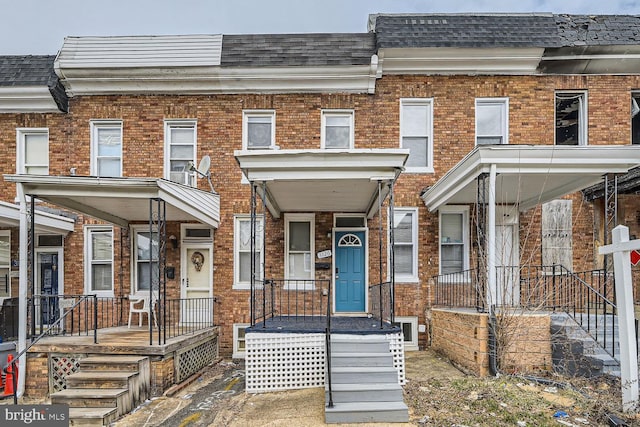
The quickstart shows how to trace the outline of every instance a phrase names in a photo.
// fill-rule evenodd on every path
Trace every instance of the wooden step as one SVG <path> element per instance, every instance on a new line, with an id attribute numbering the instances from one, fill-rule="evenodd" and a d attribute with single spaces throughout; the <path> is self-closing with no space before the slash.
<path id="1" fill-rule="evenodd" d="M 109 355 L 107 356 L 91 356 L 81 359 L 79 363 L 80 370 L 84 371 L 95 370 L 101 370 L 114 371 L 118 370 L 131 371 L 138 371 L 141 362 L 143 362 L 149 358 L 142 356 L 123 356 Z"/>
<path id="2" fill-rule="evenodd" d="M 67 376 L 66 379 L 67 388 L 81 389 L 92 388 L 129 388 L 130 383 L 133 386 L 138 376 L 138 372 L 128 371 L 93 371 L 81 371 Z"/>
<path id="3" fill-rule="evenodd" d="M 108 426 L 118 418 L 117 408 L 69 408 L 69 413 L 70 425 L 74 426 Z"/>
<path id="4" fill-rule="evenodd" d="M 51 404 L 67 404 L 71 408 L 117 408 L 117 412 L 118 416 L 124 415 L 133 409 L 131 400 L 127 389 L 99 389 L 67 389 L 51 394 Z"/>

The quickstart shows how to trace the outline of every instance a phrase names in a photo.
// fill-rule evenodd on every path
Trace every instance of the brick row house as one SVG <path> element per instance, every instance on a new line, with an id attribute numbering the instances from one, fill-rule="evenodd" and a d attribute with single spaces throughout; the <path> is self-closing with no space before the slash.
<path id="1" fill-rule="evenodd" d="M 505 370 L 553 369 L 551 313 L 585 306 L 583 296 L 574 292 L 577 285 L 612 304 L 606 262 L 596 254 L 613 222 L 625 223 L 638 233 L 638 203 L 632 185 L 617 191 L 617 179 L 635 182 L 629 171 L 640 164 L 638 116 L 640 24 L 638 17 L 535 14 L 380 15 L 370 15 L 368 33 L 101 37 L 67 37 L 57 56 L 0 57 L 0 139 L 3 152 L 0 213 L 1 271 L 7 279 L 0 296 L 21 300 L 22 338 L 54 323 L 68 333 L 73 307 L 59 304 L 63 299 L 95 308 L 96 322 L 125 334 L 137 329 L 128 316 L 136 298 L 149 301 L 146 333 L 151 351 L 151 390 L 157 394 L 181 379 L 181 348 L 212 354 L 199 360 L 202 365 L 219 355 L 247 358 L 247 391 L 264 391 L 325 385 L 327 328 L 356 343 L 377 336 L 387 340 L 398 382 L 402 384 L 404 351 L 433 346 L 470 370 L 485 375 L 494 364 Z M 72 365 L 60 378 L 76 370 L 80 358 L 35 346 L 39 353 L 27 353 L 26 394 L 38 395 L 47 389 L 29 365 L 50 367 L 62 360 Z M 513 339 L 500 342 L 502 354 L 496 357 L 489 324 L 496 313 L 502 322 L 516 312 Z M 99 351 L 84 345 L 67 352 L 87 356 Z M 574 273 L 591 271 L 590 280 Z M 620 201 L 611 215 L 611 199 Z"/>

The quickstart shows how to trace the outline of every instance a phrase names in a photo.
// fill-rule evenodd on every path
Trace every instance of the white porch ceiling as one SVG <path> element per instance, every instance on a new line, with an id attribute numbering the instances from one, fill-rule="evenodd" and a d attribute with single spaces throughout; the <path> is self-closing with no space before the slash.
<path id="1" fill-rule="evenodd" d="M 234 152 L 235 156 L 247 180 L 257 183 L 259 192 L 266 186 L 267 205 L 272 215 L 277 218 L 283 212 L 349 212 L 366 213 L 370 218 L 377 212 L 378 181 L 382 181 L 382 196 L 383 200 L 389 192 L 389 186 L 403 170 L 409 151 L 402 149 L 356 149 L 352 150 L 244 150 Z"/>
<path id="2" fill-rule="evenodd" d="M 161 179 L 149 178 L 109 178 L 65 176 L 5 175 L 7 181 L 23 184 L 25 193 L 59 206 L 109 222 L 126 228 L 131 222 L 149 221 L 150 211 L 149 199 L 158 198 L 166 202 L 166 221 L 197 221 L 217 228 L 220 220 L 220 196 L 215 194 Z"/>
<path id="3" fill-rule="evenodd" d="M 475 203 L 477 195 L 477 177 L 483 173 L 489 173 L 493 164 L 497 172 L 495 192 L 497 204 L 517 204 L 520 211 L 525 211 L 537 205 L 585 188 L 600 182 L 606 173 L 623 173 L 640 164 L 640 148 L 631 146 L 556 146 L 524 145 L 501 145 L 499 146 L 478 146 L 450 170 L 435 184 L 422 194 L 422 198 L 429 210 L 434 211 L 445 205 Z"/>

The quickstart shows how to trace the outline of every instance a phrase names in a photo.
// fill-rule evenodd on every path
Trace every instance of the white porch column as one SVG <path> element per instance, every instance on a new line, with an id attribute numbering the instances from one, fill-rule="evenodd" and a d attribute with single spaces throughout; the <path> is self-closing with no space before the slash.
<path id="1" fill-rule="evenodd" d="M 27 325 L 27 313 L 28 309 L 27 304 L 28 266 L 28 227 L 27 202 L 22 183 L 17 183 L 17 188 L 20 206 L 19 217 L 19 307 L 18 342 L 18 353 L 22 352 L 26 347 Z M 18 397 L 22 396 L 25 388 L 26 372 L 26 354 L 23 354 L 19 360 L 18 384 L 16 390 Z"/>
<path id="2" fill-rule="evenodd" d="M 492 305 L 499 305 L 498 296 L 496 270 L 495 266 L 496 264 L 496 181 L 497 169 L 496 164 L 492 164 L 490 169 L 489 182 L 489 187 L 487 219 L 487 274 L 488 279 L 487 296 L 487 305 L 489 309 Z"/>
<path id="3" fill-rule="evenodd" d="M 638 379 L 637 349 L 636 347 L 632 283 L 630 251 L 640 249 L 640 240 L 629 241 L 629 230 L 627 226 L 619 225 L 612 230 L 612 244 L 598 248 L 601 255 L 613 254 L 614 264 L 616 303 L 618 313 L 622 399 L 623 411 L 628 412 L 637 409 L 639 388 Z"/>

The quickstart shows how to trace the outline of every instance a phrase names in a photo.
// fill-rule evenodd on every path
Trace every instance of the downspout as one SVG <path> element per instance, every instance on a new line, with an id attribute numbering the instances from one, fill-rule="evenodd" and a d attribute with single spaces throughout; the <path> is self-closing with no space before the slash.
<path id="1" fill-rule="evenodd" d="M 27 202 L 22 183 L 18 182 L 17 189 L 19 200 L 19 263 L 19 311 L 18 334 L 18 354 L 26 349 L 27 324 L 27 290 L 28 260 L 28 225 Z M 19 364 L 20 368 L 16 393 L 19 398 L 24 394 L 26 375 L 26 353 L 20 357 Z"/>

